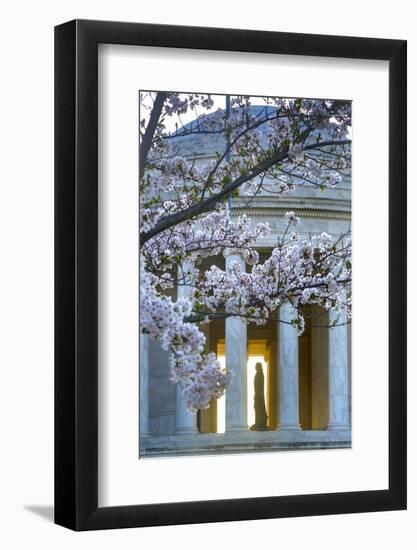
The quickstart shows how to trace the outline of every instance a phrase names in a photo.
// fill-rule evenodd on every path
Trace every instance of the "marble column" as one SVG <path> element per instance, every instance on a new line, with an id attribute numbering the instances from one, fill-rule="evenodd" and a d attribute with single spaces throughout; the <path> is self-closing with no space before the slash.
<path id="1" fill-rule="evenodd" d="M 149 422 L 149 352 L 148 350 L 149 338 L 146 334 L 140 333 L 140 365 L 139 369 L 140 403 L 140 417 L 139 421 L 140 437 L 146 437 L 150 435 Z"/>
<path id="2" fill-rule="evenodd" d="M 217 429 L 217 399 L 212 399 L 207 409 L 201 409 L 199 413 L 200 417 L 199 428 L 200 433 L 216 433 Z M 203 323 L 199 325 L 199 330 L 204 334 L 206 338 L 205 349 L 205 353 L 211 352 L 210 333 L 209 325 Z"/>
<path id="3" fill-rule="evenodd" d="M 349 383 L 348 360 L 348 329 L 346 313 L 344 312 L 339 313 L 333 310 L 329 310 L 329 325 L 335 322 L 339 325 L 329 329 L 328 375 L 329 381 L 329 419 L 328 430 L 333 430 L 350 429 L 349 418 Z"/>
<path id="4" fill-rule="evenodd" d="M 186 407 L 185 401 L 178 385 L 176 388 L 176 411 L 175 434 L 179 435 L 192 434 L 198 433 L 197 426 L 197 414 L 189 411 Z M 184 283 L 191 283 L 194 271 L 194 266 L 192 262 L 184 262 L 179 269 L 178 274 L 179 280 L 181 283 L 178 287 L 177 297 L 179 298 L 188 296 L 191 290 L 190 285 Z"/>
<path id="5" fill-rule="evenodd" d="M 244 320 L 234 317 L 226 318 L 226 333 L 225 337 L 226 345 L 226 370 L 231 373 L 231 380 L 226 392 L 226 432 L 248 431 L 247 410 L 247 326 Z M 241 270 L 245 270 L 245 261 L 238 255 L 229 255 L 226 259 L 226 269 L 228 269 L 235 261 L 239 263 Z"/>
<path id="6" fill-rule="evenodd" d="M 186 408 L 183 396 L 179 388 L 177 386 L 176 393 L 176 413 L 175 434 L 177 435 L 194 434 L 198 433 L 197 426 L 197 420 L 196 413 L 192 413 Z"/>
<path id="7" fill-rule="evenodd" d="M 298 353 L 298 334 L 295 328 L 291 325 L 284 322 L 278 322 L 279 337 L 278 354 L 279 414 L 278 430 L 300 430 L 299 415 L 299 376 Z M 292 305 L 286 304 L 280 308 L 279 316 L 281 321 L 290 321 L 292 314 Z"/>

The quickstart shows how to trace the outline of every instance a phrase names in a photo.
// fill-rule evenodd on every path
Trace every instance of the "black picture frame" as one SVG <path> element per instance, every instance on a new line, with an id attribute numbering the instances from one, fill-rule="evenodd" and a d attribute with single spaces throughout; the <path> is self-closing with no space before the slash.
<path id="1" fill-rule="evenodd" d="M 55 523 L 76 530 L 86 530 L 334 514 L 379 511 L 406 509 L 406 111 L 406 40 L 396 40 L 210 28 L 79 20 L 74 20 L 55 27 Z M 98 284 L 98 45 L 103 43 L 331 57 L 380 60 L 389 61 L 389 359 L 389 488 L 385 490 L 188 502 L 110 507 L 98 507 Z"/>

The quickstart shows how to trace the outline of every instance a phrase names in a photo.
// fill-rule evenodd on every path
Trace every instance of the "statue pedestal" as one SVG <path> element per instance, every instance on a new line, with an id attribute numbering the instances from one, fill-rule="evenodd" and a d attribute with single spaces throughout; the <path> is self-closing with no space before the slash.
<path id="1" fill-rule="evenodd" d="M 270 431 L 270 428 L 266 426 L 265 427 L 259 426 L 259 427 L 255 424 L 249 427 L 250 432 L 251 431 Z"/>

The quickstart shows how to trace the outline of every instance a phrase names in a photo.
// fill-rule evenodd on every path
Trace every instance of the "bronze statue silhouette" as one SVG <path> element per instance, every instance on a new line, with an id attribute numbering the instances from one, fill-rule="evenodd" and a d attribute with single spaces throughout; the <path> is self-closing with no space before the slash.
<path id="1" fill-rule="evenodd" d="M 264 376 L 261 362 L 255 364 L 256 372 L 254 378 L 254 399 L 255 419 L 255 423 L 250 428 L 251 431 L 264 431 L 268 430 L 267 423 L 267 418 L 268 418 L 266 410 L 264 392 Z"/>

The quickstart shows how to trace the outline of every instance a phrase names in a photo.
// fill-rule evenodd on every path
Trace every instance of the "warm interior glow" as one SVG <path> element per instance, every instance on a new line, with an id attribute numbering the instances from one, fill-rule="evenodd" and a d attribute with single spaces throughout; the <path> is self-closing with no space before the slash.
<path id="1" fill-rule="evenodd" d="M 247 368 L 247 402 L 248 424 L 249 427 L 255 423 L 254 398 L 254 378 L 256 371 L 255 365 L 259 362 L 263 365 L 262 366 L 264 377 L 264 387 L 265 403 L 267 411 L 268 409 L 268 385 L 267 368 L 267 364 L 263 355 L 250 355 L 248 359 Z"/>
<path id="2" fill-rule="evenodd" d="M 265 404 L 268 411 L 268 388 L 267 363 L 263 355 L 250 355 L 247 364 L 247 399 L 248 425 L 249 427 L 255 423 L 254 398 L 254 378 L 256 371 L 255 366 L 259 361 L 262 365 L 265 383 L 264 386 Z M 225 433 L 225 422 L 226 418 L 225 403 L 226 398 L 224 394 L 222 397 L 217 400 L 217 433 Z M 224 355 L 218 355 L 217 359 L 224 369 L 226 364 L 226 359 Z"/>
<path id="3" fill-rule="evenodd" d="M 225 407 L 225 398 L 226 400 L 225 394 L 217 400 L 217 433 L 225 433 L 225 423 L 226 417 L 225 419 L 226 414 Z M 217 358 L 221 365 L 222 369 L 225 369 L 226 363 L 226 359 L 224 355 L 219 355 Z"/>

